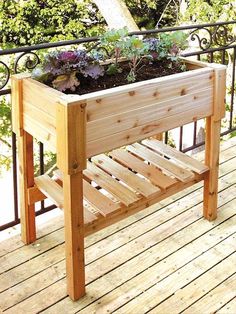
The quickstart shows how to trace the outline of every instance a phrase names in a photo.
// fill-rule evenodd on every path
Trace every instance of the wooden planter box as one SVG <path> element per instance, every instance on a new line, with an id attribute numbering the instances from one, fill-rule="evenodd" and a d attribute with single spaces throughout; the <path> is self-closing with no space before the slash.
<path id="1" fill-rule="evenodd" d="M 18 138 L 21 196 L 21 212 L 22 238 L 25 243 L 30 243 L 36 240 L 34 203 L 48 197 L 59 207 L 65 210 L 65 233 L 68 292 L 72 299 L 77 299 L 85 293 L 84 256 L 84 237 L 100 229 L 134 213 L 201 180 L 204 180 L 204 216 L 210 220 L 216 219 L 218 170 L 220 129 L 220 120 L 224 115 L 225 78 L 226 66 L 185 60 L 189 71 L 182 73 L 83 95 L 66 95 L 31 79 L 28 75 L 13 75 L 12 80 L 13 129 Z M 202 118 L 206 118 L 206 157 L 204 165 L 150 137 Z M 46 147 L 57 154 L 57 162 L 56 181 L 46 175 L 34 178 L 33 171 L 33 137 L 45 144 Z"/>

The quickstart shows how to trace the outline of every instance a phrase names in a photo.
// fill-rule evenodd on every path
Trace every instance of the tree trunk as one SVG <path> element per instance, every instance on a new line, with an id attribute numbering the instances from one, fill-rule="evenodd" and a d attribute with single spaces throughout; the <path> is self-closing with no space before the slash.
<path id="1" fill-rule="evenodd" d="M 133 18 L 130 13 L 126 5 L 123 0 L 93 0 L 93 1 L 97 6 L 105 19 L 110 29 L 111 28 L 117 29 L 125 27 L 127 27 L 129 31 L 138 31 L 139 29 Z"/>

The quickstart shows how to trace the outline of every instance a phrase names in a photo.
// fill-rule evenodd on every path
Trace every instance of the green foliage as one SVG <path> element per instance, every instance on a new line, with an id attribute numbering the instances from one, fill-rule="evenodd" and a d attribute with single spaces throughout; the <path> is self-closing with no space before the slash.
<path id="1" fill-rule="evenodd" d="M 0 140 L 4 140 L 5 143 L 6 139 L 7 138 L 11 135 L 11 108 L 10 104 L 6 99 L 5 97 L 1 97 L 0 102 L 0 131 L 1 137 L 0 135 Z"/>
<path id="2" fill-rule="evenodd" d="M 143 58 L 148 54 L 149 49 L 149 45 L 143 42 L 142 40 L 135 36 L 131 36 L 126 38 L 127 39 L 123 41 L 123 53 L 125 57 L 129 60 L 130 70 L 130 71 L 127 77 L 128 82 L 135 82 L 138 68 L 141 63 Z"/>
<path id="3" fill-rule="evenodd" d="M 101 45 L 104 46 L 109 53 L 114 53 L 115 62 L 108 66 L 108 68 L 107 73 L 111 75 L 115 74 L 121 71 L 121 70 L 118 64 L 118 60 L 121 56 L 121 54 L 123 47 L 123 43 L 126 36 L 127 38 L 128 32 L 127 26 L 123 28 L 117 30 L 113 29 L 104 33 L 100 38 Z"/>
<path id="4" fill-rule="evenodd" d="M 5 97 L 2 97 L 0 101 L 0 167 L 0 175 L 1 173 L 2 167 L 6 169 L 9 169 L 11 165 L 11 154 L 10 150 L 11 146 L 10 140 L 11 130 L 11 109 L 10 104 L 6 99 Z"/>
<path id="5" fill-rule="evenodd" d="M 47 42 L 53 42 L 61 40 L 78 38 L 79 37 L 96 35 L 101 32 L 103 21 L 96 8 L 89 0 L 80 1 L 72 0 L 63 1 L 59 0 L 5 0 L 0 2 L 0 41 L 1 47 L 6 48 L 16 46 L 29 45 Z"/>
<path id="6" fill-rule="evenodd" d="M 162 0 L 125 0 L 126 4 L 139 27 L 142 28 L 151 29 L 155 28 L 158 23 L 158 27 L 171 26 L 175 25 L 178 18 L 178 13 L 179 9 L 176 1 Z"/>
<path id="7" fill-rule="evenodd" d="M 158 39 L 153 37 L 149 38 L 141 39 L 137 36 L 128 36 L 128 32 L 126 28 L 116 30 L 112 30 L 107 32 L 100 37 L 101 44 L 103 45 L 105 49 L 114 54 L 114 62 L 109 65 L 107 72 L 108 74 L 113 75 L 120 71 L 118 60 L 121 57 L 123 57 L 129 61 L 130 71 L 127 77 L 128 82 L 135 82 L 136 80 L 137 71 L 138 71 L 144 58 L 147 59 L 147 58 L 153 61 L 168 58 L 173 61 L 177 61 L 180 51 L 187 47 L 187 39 L 188 35 L 181 31 L 172 32 L 168 33 L 161 33 Z"/>
<path id="8" fill-rule="evenodd" d="M 200 23 L 207 22 L 228 21 L 235 19 L 235 14 L 236 10 L 234 1 L 230 0 L 188 0 L 188 7 L 186 11 L 181 18 L 181 22 L 184 21 L 188 23 L 195 22 Z"/>
<path id="9" fill-rule="evenodd" d="M 189 46 L 187 41 L 188 35 L 181 31 L 174 31 L 176 32 L 166 33 L 161 33 L 160 36 L 160 40 L 158 46 L 159 59 L 164 58 L 169 55 L 169 56 L 172 60 L 176 60 L 176 56 L 180 53 L 180 51 L 185 49 Z"/>

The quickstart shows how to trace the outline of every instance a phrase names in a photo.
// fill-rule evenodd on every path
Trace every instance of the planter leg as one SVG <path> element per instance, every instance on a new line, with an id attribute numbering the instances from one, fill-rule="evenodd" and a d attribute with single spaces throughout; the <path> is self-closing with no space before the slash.
<path id="1" fill-rule="evenodd" d="M 19 167 L 20 193 L 20 202 L 21 218 L 20 216 L 21 224 L 21 233 L 22 241 L 27 244 L 34 242 L 36 239 L 35 214 L 35 205 L 29 205 L 28 200 L 28 188 L 33 187 L 34 185 L 34 173 L 33 150 L 33 139 L 31 135 L 24 131 L 23 131 L 21 136 L 18 136 L 18 145 Z"/>
<path id="2" fill-rule="evenodd" d="M 77 300 L 85 294 L 85 275 L 84 252 L 84 230 L 83 207 L 83 188 L 82 184 L 83 180 L 83 176 L 82 171 L 78 172 L 78 173 L 71 175 L 64 174 L 63 182 L 64 204 L 65 226 L 65 240 L 66 260 L 67 282 L 67 287 L 68 293 L 72 300 Z"/>
<path id="3" fill-rule="evenodd" d="M 203 211 L 204 217 L 210 221 L 216 219 L 217 215 L 217 204 L 218 182 L 219 162 L 220 140 L 220 133 L 221 121 L 214 121 L 214 117 L 208 117 L 206 120 L 206 134 L 205 157 L 205 163 L 210 168 L 209 172 L 204 181 L 204 200 L 203 204 L 204 208 Z"/>

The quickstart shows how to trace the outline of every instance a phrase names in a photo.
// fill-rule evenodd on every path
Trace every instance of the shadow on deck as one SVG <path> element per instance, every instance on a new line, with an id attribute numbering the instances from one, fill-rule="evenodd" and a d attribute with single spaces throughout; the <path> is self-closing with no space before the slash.
<path id="1" fill-rule="evenodd" d="M 59 214 L 45 222 L 38 223 L 38 241 L 32 245 L 24 246 L 16 229 L 10 229 L 2 232 L 2 238 L 8 238 L 0 242 L 0 311 L 11 313 L 35 313 L 39 312 L 50 313 L 106 313 L 110 312 L 139 314 L 148 312 L 155 313 L 231 313 L 236 313 L 236 171 L 236 139 L 231 139 L 221 145 L 219 192 L 219 211 L 217 221 L 209 222 L 202 218 L 202 183 L 197 184 L 149 208 L 86 238 L 86 269 L 87 295 L 77 302 L 73 302 L 66 296 L 63 214 Z"/>

